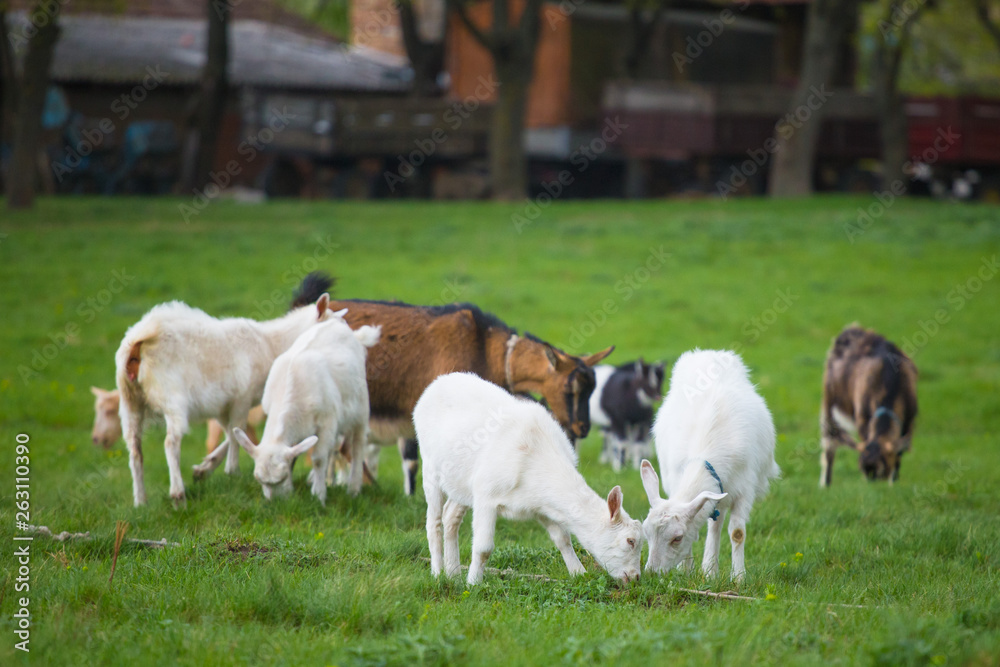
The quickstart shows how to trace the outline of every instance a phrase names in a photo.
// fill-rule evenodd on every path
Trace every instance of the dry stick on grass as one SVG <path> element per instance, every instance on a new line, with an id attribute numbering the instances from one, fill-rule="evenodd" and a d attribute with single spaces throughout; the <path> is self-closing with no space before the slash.
<path id="1" fill-rule="evenodd" d="M 81 533 L 72 533 L 65 531 L 58 533 L 54 533 L 46 526 L 28 526 L 28 531 L 49 537 L 55 541 L 63 542 L 72 539 L 88 540 L 92 539 L 89 531 Z M 159 540 L 155 540 L 134 538 L 128 538 L 127 542 L 155 548 L 164 548 L 168 546 L 175 547 L 181 544 L 177 542 L 170 542 L 163 538 Z"/>
<path id="2" fill-rule="evenodd" d="M 706 590 L 699 590 L 684 588 L 676 589 L 683 592 L 721 599 L 756 601 L 758 601 L 762 599 L 751 597 L 738 595 L 733 591 L 726 591 L 718 593 Z"/>
<path id="3" fill-rule="evenodd" d="M 732 591 L 727 591 L 719 593 L 706 590 L 699 590 L 684 588 L 678 588 L 677 590 L 688 593 L 721 599 L 752 601 L 763 601 L 763 598 L 758 598 L 739 595 Z M 796 603 L 859 609 L 869 609 L 876 608 L 870 606 L 828 602 L 819 602 L 795 600 L 788 600 L 791 602 Z"/>
<path id="4" fill-rule="evenodd" d="M 131 538 L 126 541 L 132 543 L 155 548 L 163 548 L 169 546 L 180 546 L 180 543 L 176 542 L 168 542 L 165 537 L 160 540 L 141 539 Z"/>
<path id="5" fill-rule="evenodd" d="M 116 536 L 109 580 L 109 584 L 111 584 L 115 573 L 117 560 L 122 542 L 130 524 L 126 522 L 119 520 L 116 523 Z"/>

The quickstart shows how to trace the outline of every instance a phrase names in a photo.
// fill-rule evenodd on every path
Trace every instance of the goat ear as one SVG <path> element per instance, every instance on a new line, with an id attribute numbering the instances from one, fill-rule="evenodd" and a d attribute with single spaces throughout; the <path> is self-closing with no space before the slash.
<path id="1" fill-rule="evenodd" d="M 329 302 L 330 298 L 328 293 L 323 293 L 316 302 L 316 304 L 318 319 L 322 320 L 329 306 Z"/>
<path id="2" fill-rule="evenodd" d="M 556 369 L 558 365 L 558 356 L 556 350 L 550 345 L 546 344 L 544 350 L 547 358 L 549 362 L 553 369 Z"/>
<path id="3" fill-rule="evenodd" d="M 592 367 L 607 357 L 614 351 L 615 347 L 614 344 L 604 350 L 586 357 L 581 358 L 586 365 Z"/>
<path id="4" fill-rule="evenodd" d="M 607 500 L 610 513 L 610 518 L 612 522 L 616 521 L 620 519 L 620 513 L 622 505 L 623 495 L 620 486 L 615 486 L 609 494 Z"/>
<path id="5" fill-rule="evenodd" d="M 346 313 L 348 312 L 348 308 L 343 308 L 343 309 L 333 312 L 332 314 L 334 317 L 343 318 Z"/>
<path id="6" fill-rule="evenodd" d="M 93 395 L 97 397 L 100 397 L 108 393 L 104 390 L 94 386 L 90 386 L 90 390 Z"/>
<path id="7" fill-rule="evenodd" d="M 725 493 L 716 493 L 708 491 L 703 491 L 692 501 L 688 504 L 682 513 L 686 516 L 686 520 L 690 521 L 703 507 L 709 501 L 720 501 L 729 495 Z"/>
<path id="8" fill-rule="evenodd" d="M 252 459 L 256 459 L 257 451 L 257 446 L 250 439 L 245 432 L 237 427 L 232 430 L 236 440 L 243 449 L 249 454 Z"/>
<path id="9" fill-rule="evenodd" d="M 659 479 L 652 464 L 647 460 L 643 458 L 640 468 L 640 473 L 643 486 L 651 506 L 656 501 L 661 499 Z"/>
<path id="10" fill-rule="evenodd" d="M 285 454 L 286 460 L 290 461 L 312 448 L 318 441 L 318 437 L 314 435 L 308 437 L 295 446 L 289 448 Z"/>

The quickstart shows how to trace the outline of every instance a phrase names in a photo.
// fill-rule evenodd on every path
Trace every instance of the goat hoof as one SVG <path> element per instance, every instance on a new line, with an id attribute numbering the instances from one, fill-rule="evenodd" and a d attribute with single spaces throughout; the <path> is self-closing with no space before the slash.
<path id="1" fill-rule="evenodd" d="M 186 497 L 183 492 L 179 494 L 171 494 L 171 499 L 173 503 L 174 509 L 186 509 Z"/>
<path id="2" fill-rule="evenodd" d="M 193 480 L 198 481 L 204 480 L 209 475 L 209 469 L 205 468 L 200 465 L 195 465 L 191 468 L 193 469 Z"/>

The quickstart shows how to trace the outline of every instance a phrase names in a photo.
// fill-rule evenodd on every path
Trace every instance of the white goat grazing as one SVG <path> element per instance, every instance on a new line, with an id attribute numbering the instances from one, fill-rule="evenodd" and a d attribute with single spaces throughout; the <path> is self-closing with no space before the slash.
<path id="1" fill-rule="evenodd" d="M 313 468 L 309 476 L 313 494 L 325 505 L 328 463 L 342 436 L 346 451 L 350 458 L 350 472 L 347 483 L 349 493 L 356 495 L 361 491 L 363 462 L 368 429 L 369 399 L 365 369 L 366 349 L 376 344 L 380 338 L 381 327 L 363 326 L 354 332 L 342 318 L 338 317 L 309 329 L 285 352 L 276 359 L 268 376 L 263 395 L 262 405 L 268 417 L 260 445 L 256 447 L 241 429 L 234 429 L 236 440 L 255 461 L 254 476 L 261 485 L 266 498 L 288 495 L 292 489 L 292 464 L 295 458 L 315 445 L 312 454 Z"/>
<path id="2" fill-rule="evenodd" d="M 176 508 L 186 502 L 180 466 L 180 445 L 191 421 L 212 418 L 219 419 L 226 431 L 226 440 L 195 471 L 195 477 L 206 474 L 217 467 L 223 456 L 227 456 L 226 473 L 238 473 L 238 447 L 225 447 L 234 439 L 232 428 L 246 428 L 248 411 L 260 402 L 268 373 L 275 358 L 293 344 L 298 336 L 317 322 L 332 316 L 328 311 L 329 296 L 324 294 L 315 304 L 298 308 L 278 319 L 262 322 L 241 318 L 217 319 L 177 301 L 157 305 L 127 331 L 116 354 L 116 379 L 120 397 L 120 415 L 126 443 L 129 449 L 135 506 L 146 503 L 141 442 L 144 419 L 150 414 L 163 414 L 167 432 L 164 445 L 170 476 L 170 495 Z"/>
<path id="3" fill-rule="evenodd" d="M 442 571 L 442 507 L 444 503 L 443 566 L 448 577 L 460 574 L 458 531 L 467 508 L 472 507 L 473 546 L 468 584 L 480 582 L 486 561 L 493 550 L 496 516 L 519 520 L 538 518 L 558 547 L 571 574 L 579 574 L 585 571 L 573 548 L 570 534 L 575 534 L 581 543 L 612 576 L 625 580 L 640 576 L 641 522 L 631 519 L 622 506 L 622 490 L 615 485 L 605 502 L 588 485 L 577 469 L 576 451 L 553 416 L 536 402 L 516 398 L 497 386 L 471 373 L 451 373 L 437 378 L 426 389 L 414 408 L 413 418 L 424 466 L 423 485 L 427 502 L 427 528 L 432 573 L 437 577 Z"/>
<path id="4" fill-rule="evenodd" d="M 642 527 L 650 547 L 646 569 L 661 573 L 679 564 L 688 567 L 692 565 L 692 547 L 703 524 L 711 518 L 702 564 L 703 573 L 710 576 L 717 572 L 722 523 L 719 511 L 730 510 L 728 529 L 732 548 L 732 578 L 741 580 L 745 571 L 744 558 L 745 526 L 755 499 L 767 492 L 770 480 L 781 475 L 774 458 L 775 431 L 771 415 L 764 401 L 749 380 L 749 371 L 735 352 L 694 350 L 683 354 L 674 365 L 669 392 L 657 415 L 653 430 L 667 500 L 660 498 L 658 477 L 651 464 L 644 460 L 641 465 L 641 478 L 652 508 Z"/>

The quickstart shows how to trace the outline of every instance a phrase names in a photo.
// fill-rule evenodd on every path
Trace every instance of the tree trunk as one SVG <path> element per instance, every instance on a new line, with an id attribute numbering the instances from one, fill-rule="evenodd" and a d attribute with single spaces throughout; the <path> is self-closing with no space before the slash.
<path id="1" fill-rule="evenodd" d="M 530 66 L 514 60 L 502 62 L 495 60 L 495 67 L 499 84 L 497 101 L 493 111 L 489 144 L 490 165 L 494 200 L 515 201 L 525 198 L 527 183 L 527 160 L 524 147 L 525 112 L 531 76 Z"/>
<path id="2" fill-rule="evenodd" d="M 542 8 L 542 0 L 526 0 L 524 9 L 516 25 L 511 25 L 508 0 L 493 0 L 492 23 L 488 31 L 483 32 L 468 17 L 462 0 L 449 0 L 450 5 L 471 35 L 491 53 L 499 85 L 496 104 L 494 108 L 489 143 L 491 178 L 494 199 L 509 201 L 522 199 L 526 196 L 527 180 L 527 159 L 524 149 L 525 114 L 528 92 L 532 79 Z"/>
<path id="3" fill-rule="evenodd" d="M 11 44 L 8 39 L 0 39 L 0 145 L 9 145 L 13 138 L 13 122 L 15 115 L 17 103 L 17 76 Z M 4 9 L 0 8 L 0 35 L 5 36 L 10 34 Z"/>
<path id="4" fill-rule="evenodd" d="M 194 121 L 186 145 L 182 187 L 186 191 L 202 188 L 209 183 L 211 171 L 215 161 L 216 147 L 228 96 L 229 84 L 227 71 L 229 56 L 229 25 L 232 7 L 231 0 L 208 0 L 208 34 L 205 65 L 203 70 Z"/>
<path id="5" fill-rule="evenodd" d="M 412 4 L 413 0 L 400 0 L 399 5 L 401 27 L 404 45 L 414 73 L 414 78 L 412 94 L 418 97 L 427 97 L 435 94 L 439 91 L 438 76 L 443 69 L 444 47 L 444 39 L 438 42 L 430 42 L 423 40 L 417 27 L 416 15 Z"/>
<path id="6" fill-rule="evenodd" d="M 31 15 L 39 29 L 30 40 L 24 64 L 16 116 L 14 122 L 14 141 L 7 182 L 8 209 L 30 208 L 33 204 L 38 170 L 38 153 L 42 130 L 42 118 L 49 79 L 49 73 L 55 48 L 60 32 L 57 22 L 61 3 L 39 3 Z"/>
<path id="7" fill-rule="evenodd" d="M 908 160 L 909 149 L 905 111 L 902 98 L 894 91 L 885 98 L 877 101 L 880 124 L 882 163 L 882 188 L 898 189 L 899 185 L 894 187 L 895 182 L 901 182 L 904 192 L 910 176 L 905 172 L 904 167 Z"/>
<path id="8" fill-rule="evenodd" d="M 897 88 L 899 66 L 902 54 L 903 44 L 899 37 L 882 34 L 878 41 L 872 67 L 873 95 L 879 121 L 882 165 L 882 187 L 894 189 L 894 183 L 901 182 L 904 189 L 908 180 L 903 166 L 907 162 L 908 142 L 904 104 Z"/>
<path id="9" fill-rule="evenodd" d="M 909 178 L 904 168 L 908 158 L 908 138 L 904 102 L 898 91 L 898 80 L 903 56 L 907 47 L 912 26 L 919 18 L 924 6 L 919 6 L 905 15 L 901 15 L 899 7 L 892 4 L 877 25 L 878 33 L 872 67 L 873 92 L 880 126 L 880 135 L 882 163 L 882 187 L 898 191 L 905 191 Z"/>
<path id="10" fill-rule="evenodd" d="M 794 94 L 789 112 L 776 126 L 777 145 L 771 164 L 769 179 L 769 193 L 773 196 L 785 197 L 809 195 L 812 191 L 812 176 L 825 103 L 831 81 L 838 64 L 841 39 L 857 15 L 857 0 L 815 0 L 809 4 L 803 58 L 798 85 Z"/>

